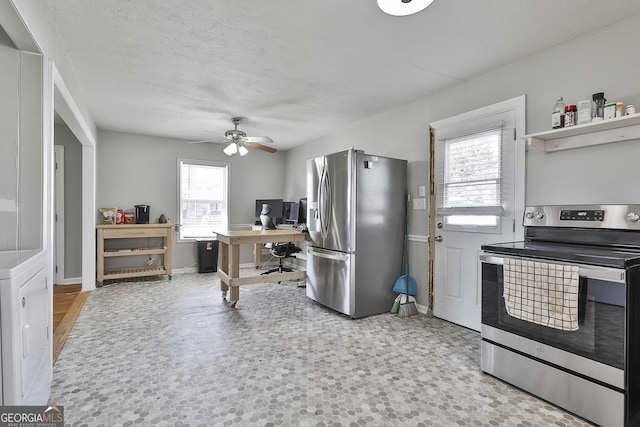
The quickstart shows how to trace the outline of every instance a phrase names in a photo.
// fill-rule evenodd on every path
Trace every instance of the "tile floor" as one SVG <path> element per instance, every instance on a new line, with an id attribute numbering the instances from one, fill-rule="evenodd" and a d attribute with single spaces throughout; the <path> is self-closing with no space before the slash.
<path id="1" fill-rule="evenodd" d="M 249 285 L 241 288 L 239 307 L 232 311 L 222 300 L 215 274 L 181 274 L 167 280 L 114 283 L 91 293 L 54 367 L 51 404 L 64 405 L 66 425 L 78 426 L 152 425 L 171 426 L 586 426 L 590 424 L 479 371 L 479 334 L 426 315 L 403 318 L 388 314 L 353 320 L 318 305 L 305 297 L 305 290 L 294 283 Z"/>

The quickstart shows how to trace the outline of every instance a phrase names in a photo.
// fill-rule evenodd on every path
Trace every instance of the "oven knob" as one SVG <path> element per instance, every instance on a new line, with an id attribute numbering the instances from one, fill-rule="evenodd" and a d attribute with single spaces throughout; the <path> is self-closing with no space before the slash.
<path id="1" fill-rule="evenodd" d="M 640 220 L 640 216 L 638 213 L 634 212 L 629 212 L 627 215 L 627 220 L 630 222 L 637 222 Z"/>
<path id="2" fill-rule="evenodd" d="M 533 219 L 534 215 L 532 212 L 527 212 L 525 215 L 527 219 Z"/>
<path id="3" fill-rule="evenodd" d="M 539 212 L 535 212 L 535 218 L 539 220 L 543 219 L 544 218 L 544 214 L 545 213 L 537 211 Z"/>

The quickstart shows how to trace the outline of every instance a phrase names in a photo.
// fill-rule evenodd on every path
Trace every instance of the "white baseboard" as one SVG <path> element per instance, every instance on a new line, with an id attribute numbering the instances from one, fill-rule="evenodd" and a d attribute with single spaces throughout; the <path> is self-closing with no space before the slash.
<path id="1" fill-rule="evenodd" d="M 180 274 L 195 273 L 198 271 L 197 267 L 182 267 L 184 268 L 180 268 L 172 269 L 172 275 L 175 274 Z"/>
<path id="2" fill-rule="evenodd" d="M 81 277 L 77 277 L 75 278 L 65 278 L 63 283 L 56 285 L 71 285 L 80 284 L 82 283 L 82 279 Z"/>
<path id="3" fill-rule="evenodd" d="M 419 313 L 424 314 L 428 314 L 428 306 L 422 305 L 416 303 L 416 307 L 417 307 Z"/>

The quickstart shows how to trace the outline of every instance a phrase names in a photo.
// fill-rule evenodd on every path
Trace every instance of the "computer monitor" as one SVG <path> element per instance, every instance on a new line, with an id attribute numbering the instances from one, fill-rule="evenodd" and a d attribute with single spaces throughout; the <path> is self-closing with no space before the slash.
<path id="1" fill-rule="evenodd" d="M 269 216 L 273 218 L 276 223 L 281 222 L 283 215 L 283 199 L 259 199 L 255 201 L 255 217 L 259 219 L 263 204 L 268 204 L 271 209 Z"/>
<path id="2" fill-rule="evenodd" d="M 289 213 L 293 202 L 284 201 L 286 202 L 283 202 L 283 217 L 282 215 L 283 222 L 287 220 L 289 217 Z"/>
<path id="3" fill-rule="evenodd" d="M 298 224 L 306 224 L 307 220 L 307 198 L 301 198 L 300 200 L 299 198 L 298 217 Z"/>
<path id="4" fill-rule="evenodd" d="M 285 210 L 285 222 L 287 223 L 296 225 L 298 223 L 299 215 L 299 203 L 293 202 L 286 202 L 284 203 L 289 205 L 288 206 Z"/>

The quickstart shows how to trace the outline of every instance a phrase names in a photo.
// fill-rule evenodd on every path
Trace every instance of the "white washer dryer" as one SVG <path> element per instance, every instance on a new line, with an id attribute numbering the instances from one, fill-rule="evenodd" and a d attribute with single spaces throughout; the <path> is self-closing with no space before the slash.
<path id="1" fill-rule="evenodd" d="M 52 313 L 52 293 L 46 273 L 46 252 L 38 250 L 0 251 L 0 355 L 1 359 L 0 380 L 0 393 L 2 405 L 46 405 L 49 399 L 52 376 Z"/>

